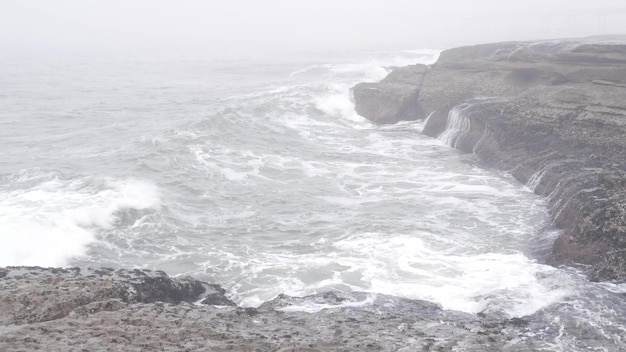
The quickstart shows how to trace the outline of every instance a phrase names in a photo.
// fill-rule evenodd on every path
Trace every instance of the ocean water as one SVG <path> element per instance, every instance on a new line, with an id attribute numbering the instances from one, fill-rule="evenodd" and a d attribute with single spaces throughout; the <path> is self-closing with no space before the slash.
<path id="1" fill-rule="evenodd" d="M 484 168 L 475 157 L 450 148 L 452 129 L 439 140 L 421 136 L 422 121 L 376 127 L 355 113 L 349 89 L 357 82 L 381 80 L 393 66 L 435 62 L 439 52 L 428 49 L 392 52 L 360 52 L 349 55 L 286 55 L 269 59 L 245 59 L 81 57 L 58 59 L 5 59 L 0 66 L 0 265 L 130 267 L 162 270 L 172 275 L 189 275 L 225 286 L 231 298 L 243 306 L 257 306 L 281 293 L 300 296 L 331 290 L 360 291 L 434 301 L 446 309 L 497 314 L 509 317 L 535 316 L 545 325 L 528 336 L 545 340 L 547 350 L 562 351 L 584 350 L 613 351 L 626 344 L 626 288 L 622 285 L 589 283 L 577 270 L 543 265 L 540 258 L 559 231 L 552 228 L 544 200 L 506 173 Z"/>

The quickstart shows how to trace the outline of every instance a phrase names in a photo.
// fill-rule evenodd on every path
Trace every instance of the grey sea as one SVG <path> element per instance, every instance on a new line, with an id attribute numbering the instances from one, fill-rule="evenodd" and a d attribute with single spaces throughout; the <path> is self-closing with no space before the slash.
<path id="1" fill-rule="evenodd" d="M 0 61 L 0 266 L 25 265 L 161 269 L 171 275 L 188 275 L 225 286 L 229 296 L 241 306 L 254 307 L 282 293 L 299 296 L 332 290 L 385 294 L 439 303 L 443 308 L 471 313 L 491 313 L 509 317 L 540 316 L 546 328 L 532 333 L 532 338 L 546 339 L 550 351 L 615 351 L 626 344 L 626 285 L 589 282 L 574 268 L 557 268 L 542 264 L 542 257 L 559 231 L 552 227 L 544 200 L 503 171 L 484 168 L 474 156 L 453 150 L 446 139 L 432 139 L 421 135 L 422 121 L 376 126 L 356 114 L 349 90 L 356 82 L 381 80 L 393 66 L 435 62 L 438 50 L 411 50 L 392 52 L 356 52 L 348 54 L 284 55 L 270 58 L 134 57 L 11 58 Z M 323 308 L 313 303 L 291 309 L 312 312 Z"/>

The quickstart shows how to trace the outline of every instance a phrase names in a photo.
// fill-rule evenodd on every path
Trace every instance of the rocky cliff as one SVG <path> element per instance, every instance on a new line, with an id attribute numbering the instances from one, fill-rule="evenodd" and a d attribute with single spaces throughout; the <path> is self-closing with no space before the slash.
<path id="1" fill-rule="evenodd" d="M 380 83 L 358 84 L 353 90 L 357 112 L 376 123 L 391 123 L 408 119 L 427 119 L 423 133 L 446 140 L 453 147 L 475 154 L 487 164 L 510 173 L 537 193 L 547 197 L 556 228 L 563 229 L 545 260 L 554 265 L 583 265 L 591 280 L 626 280 L 626 38 L 615 37 L 533 42 L 511 42 L 456 48 L 442 52 L 437 62 L 430 67 L 408 68 L 394 72 Z"/>

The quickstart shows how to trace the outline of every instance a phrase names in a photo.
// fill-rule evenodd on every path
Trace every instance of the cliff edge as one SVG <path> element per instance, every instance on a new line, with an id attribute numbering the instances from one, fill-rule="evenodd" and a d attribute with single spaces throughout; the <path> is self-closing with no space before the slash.
<path id="1" fill-rule="evenodd" d="M 544 260 L 553 265 L 582 265 L 591 280 L 626 280 L 626 38 L 621 37 L 569 40 L 497 43 L 457 48 L 443 51 L 435 65 L 421 69 L 422 75 L 414 75 L 415 68 L 401 80 L 402 70 L 379 83 L 358 84 L 353 90 L 357 112 L 376 123 L 391 123 L 408 119 L 427 119 L 423 133 L 443 140 L 453 147 L 475 154 L 489 166 L 508 171 L 536 193 L 547 197 L 555 226 L 562 231 Z M 387 104 L 386 115 L 382 120 L 378 111 L 362 101 L 369 96 L 376 101 L 375 106 Z M 391 85 L 403 90 L 399 100 L 388 99 Z M 412 113 L 405 112 L 406 105 L 415 107 Z M 390 117 L 389 111 L 402 112 Z"/>

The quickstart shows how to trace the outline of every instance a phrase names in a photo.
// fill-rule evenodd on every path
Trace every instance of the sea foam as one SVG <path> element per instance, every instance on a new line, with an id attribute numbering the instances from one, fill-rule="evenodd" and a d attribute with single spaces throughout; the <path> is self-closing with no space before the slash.
<path id="1" fill-rule="evenodd" d="M 5 266 L 18 265 L 65 266 L 71 258 L 85 254 L 89 244 L 97 240 L 96 229 L 114 226 L 117 219 L 117 212 L 126 209 L 157 209 L 160 205 L 158 187 L 145 181 L 126 179 L 119 180 L 106 178 L 86 177 L 75 179 L 64 179 L 53 173 L 43 174 L 34 172 L 31 176 L 17 175 L 13 177 L 14 181 L 22 181 L 22 187 L 0 192 L 0 231 L 3 237 L 3 244 L 0 248 L 0 265 Z"/>

